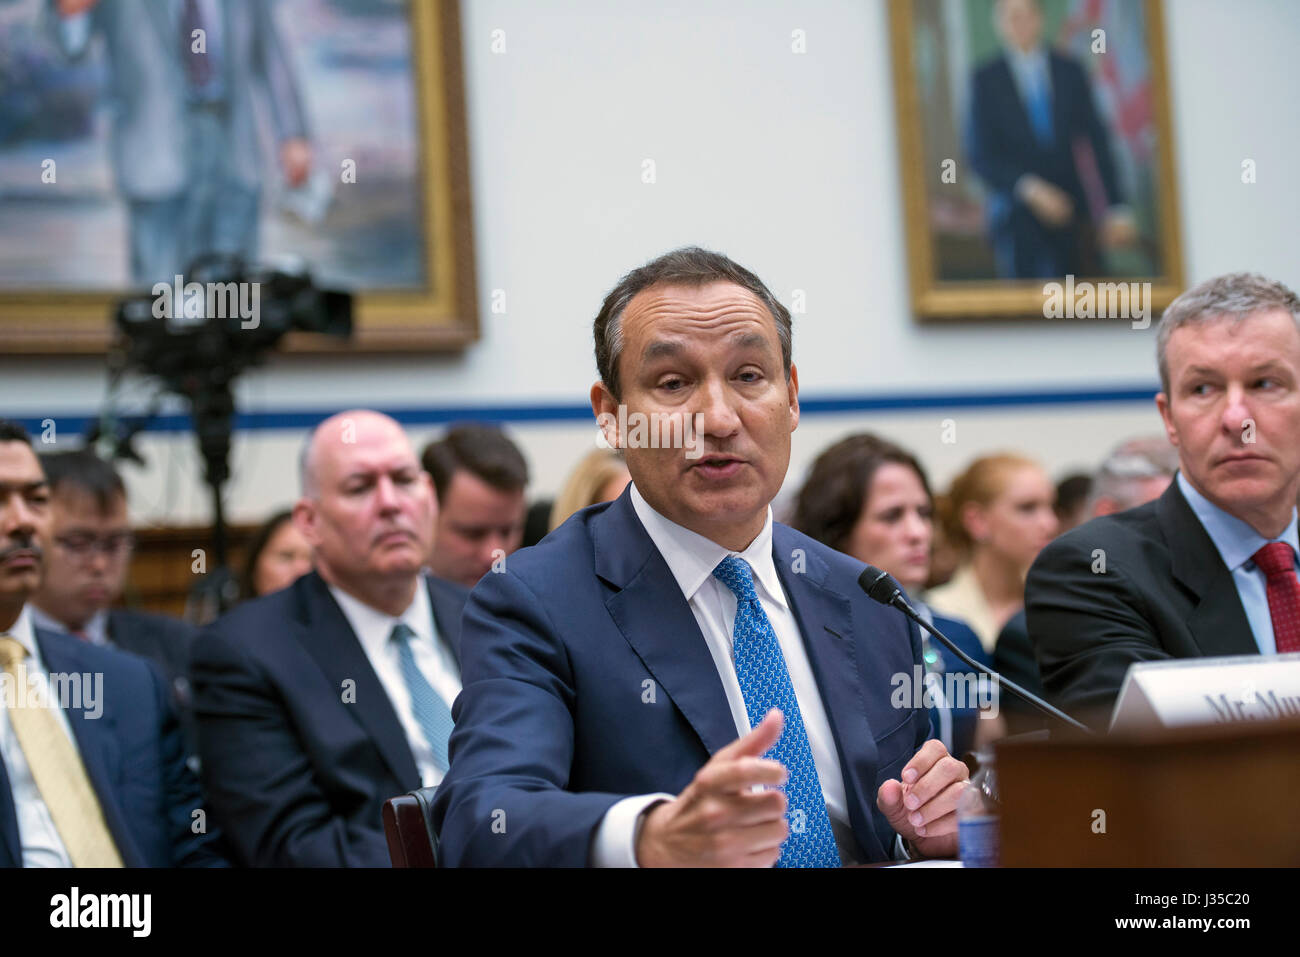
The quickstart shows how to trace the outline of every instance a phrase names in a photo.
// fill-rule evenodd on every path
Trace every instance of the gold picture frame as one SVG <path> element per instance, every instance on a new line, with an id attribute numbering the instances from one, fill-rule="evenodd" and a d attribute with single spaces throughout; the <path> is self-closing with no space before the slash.
<path id="1" fill-rule="evenodd" d="M 418 254 L 427 282 L 415 289 L 354 289 L 353 337 L 345 342 L 318 335 L 290 332 L 280 347 L 291 352 L 395 352 L 459 350 L 477 339 L 479 335 L 459 0 L 412 0 L 408 3 L 414 112 L 418 129 L 422 248 Z M 109 309 L 131 290 L 69 291 L 10 287 L 0 291 L 0 347 L 9 353 L 44 354 L 104 354 L 115 337 Z"/>
<path id="2" fill-rule="evenodd" d="M 1051 317 L 1045 307 L 1045 278 L 941 278 L 932 196 L 943 172 L 937 159 L 926 147 L 923 120 L 927 107 L 917 74 L 917 14 L 921 4 L 931 4 L 926 12 L 933 13 L 939 0 L 889 0 L 890 39 L 908 264 L 908 282 L 914 314 L 919 321 Z M 1160 0 L 1141 0 L 1146 29 L 1145 43 L 1151 106 L 1150 121 L 1156 146 L 1150 172 L 1154 180 L 1151 243 L 1158 250 L 1160 268 L 1148 275 L 1090 274 L 1075 278 L 1104 282 L 1146 282 L 1150 309 L 1161 309 L 1183 290 L 1184 280 L 1162 9 Z M 964 156 L 958 155 L 951 170 L 971 176 Z M 960 120 L 953 105 L 955 140 L 962 139 Z M 969 0 L 967 9 L 992 8 L 992 0 L 982 4 Z"/>

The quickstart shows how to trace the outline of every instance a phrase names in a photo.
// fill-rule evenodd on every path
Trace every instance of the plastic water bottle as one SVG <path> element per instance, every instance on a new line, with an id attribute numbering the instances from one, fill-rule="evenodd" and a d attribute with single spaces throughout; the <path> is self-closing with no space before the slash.
<path id="1" fill-rule="evenodd" d="M 979 767 L 960 797 L 957 806 L 959 837 L 959 853 L 964 866 L 968 868 L 996 867 L 999 863 L 999 828 L 1000 806 L 998 798 L 996 771 L 992 753 L 979 751 L 975 756 Z"/>

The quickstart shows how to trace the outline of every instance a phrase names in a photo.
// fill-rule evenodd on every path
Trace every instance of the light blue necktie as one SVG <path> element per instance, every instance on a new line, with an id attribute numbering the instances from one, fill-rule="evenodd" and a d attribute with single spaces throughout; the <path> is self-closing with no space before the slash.
<path id="1" fill-rule="evenodd" d="M 416 721 L 433 751 L 435 762 L 441 771 L 446 772 L 449 767 L 448 740 L 454 725 L 451 712 L 443 698 L 434 690 L 416 664 L 410 641 L 417 636 L 409 626 L 400 622 L 393 627 L 389 638 L 397 645 L 401 672 L 410 695 L 412 711 Z"/>
<path id="2" fill-rule="evenodd" d="M 766 756 L 785 765 L 789 777 L 784 787 L 790 833 L 781 850 L 778 867 L 839 867 L 841 862 L 834 839 L 819 778 L 796 697 L 781 649 L 770 623 L 757 598 L 749 565 L 737 556 L 728 555 L 714 570 L 712 574 L 732 591 L 738 601 L 733 630 L 733 658 L 751 727 L 757 727 L 770 708 L 779 708 L 785 717 L 782 735 Z"/>
<path id="3" fill-rule="evenodd" d="M 1054 133 L 1053 128 L 1052 105 L 1045 68 L 1035 67 L 1030 74 L 1030 88 L 1027 92 L 1027 111 L 1036 137 L 1041 145 L 1047 146 L 1052 143 Z"/>

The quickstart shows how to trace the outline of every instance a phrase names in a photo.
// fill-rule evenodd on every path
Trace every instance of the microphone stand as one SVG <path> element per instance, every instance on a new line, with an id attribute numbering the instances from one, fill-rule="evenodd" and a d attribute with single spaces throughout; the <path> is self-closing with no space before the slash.
<path id="1" fill-rule="evenodd" d="M 1004 686 L 1018 697 L 1027 702 L 1043 713 L 1092 736 L 1094 731 L 1059 709 L 1054 707 L 988 667 L 973 660 L 935 627 L 923 619 L 907 601 L 901 588 L 887 572 L 869 565 L 859 577 L 858 582 L 863 591 L 874 600 L 884 605 L 894 607 L 931 634 L 968 666 L 993 678 L 1000 688 Z"/>

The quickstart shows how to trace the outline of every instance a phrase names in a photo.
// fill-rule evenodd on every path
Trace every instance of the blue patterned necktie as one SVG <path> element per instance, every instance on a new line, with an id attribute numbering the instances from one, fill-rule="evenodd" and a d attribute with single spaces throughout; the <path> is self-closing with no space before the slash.
<path id="1" fill-rule="evenodd" d="M 431 747 L 438 767 L 444 773 L 449 767 L 448 740 L 454 725 L 451 712 L 443 698 L 434 690 L 416 664 L 410 641 L 416 637 L 414 631 L 403 622 L 393 626 L 390 638 L 398 648 L 401 673 L 410 695 L 412 711 L 417 723 Z"/>
<path id="2" fill-rule="evenodd" d="M 777 867 L 838 867 L 841 862 L 833 836 L 821 785 L 794 690 L 778 640 L 757 597 L 749 564 L 737 556 L 727 555 L 712 572 L 738 599 L 733 631 L 733 658 L 751 727 L 756 727 L 771 708 L 779 708 L 785 717 L 782 735 L 766 756 L 785 765 L 789 777 L 784 787 L 790 833 L 781 850 Z"/>

